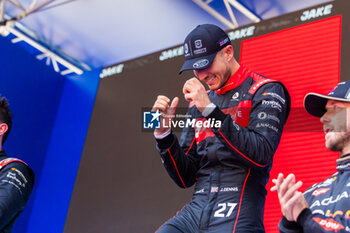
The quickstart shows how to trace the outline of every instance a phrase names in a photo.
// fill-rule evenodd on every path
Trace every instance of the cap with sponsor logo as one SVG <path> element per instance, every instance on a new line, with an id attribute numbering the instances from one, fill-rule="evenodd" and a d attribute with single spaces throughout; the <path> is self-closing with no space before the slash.
<path id="1" fill-rule="evenodd" d="M 218 51 L 219 51 L 226 46 L 232 44 L 228 36 L 222 29 L 215 25 L 209 24 L 201 24 L 203 25 L 198 25 L 195 29 L 191 31 L 185 39 L 184 44 L 185 62 L 180 70 L 180 74 L 186 70 L 191 70 L 204 69 L 210 66 L 214 59 Z"/>
<path id="2" fill-rule="evenodd" d="M 314 116 L 318 117 L 322 117 L 326 112 L 326 108 L 325 107 L 327 103 L 328 100 L 334 100 L 346 102 L 350 102 L 350 81 L 345 81 L 347 82 L 341 82 L 334 88 L 331 91 L 328 95 L 324 95 L 315 93 L 309 93 L 305 96 L 304 101 L 304 106 L 307 112 Z"/>

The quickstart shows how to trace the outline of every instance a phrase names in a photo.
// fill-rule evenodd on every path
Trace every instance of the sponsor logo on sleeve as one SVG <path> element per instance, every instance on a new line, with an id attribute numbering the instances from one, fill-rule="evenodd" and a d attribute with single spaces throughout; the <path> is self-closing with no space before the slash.
<path id="1" fill-rule="evenodd" d="M 325 229 L 325 231 L 333 231 L 337 232 L 339 230 L 344 229 L 344 226 L 339 223 L 336 221 L 332 219 L 322 219 L 317 217 L 313 217 L 313 220 L 319 224 L 319 225 Z"/>
<path id="2" fill-rule="evenodd" d="M 267 128 L 271 129 L 277 133 L 279 132 L 279 129 L 274 126 L 271 125 L 267 123 L 257 123 L 256 128 L 262 128 L 260 127 Z"/>
<path id="3" fill-rule="evenodd" d="M 318 188 L 322 187 L 326 187 L 332 184 L 337 178 L 336 176 L 332 177 L 331 177 L 324 181 L 320 183 L 315 183 L 317 184 L 312 185 L 312 187 L 308 189 L 304 192 L 304 194 L 309 193 L 313 191 Z M 333 174 L 335 175 L 339 174 L 337 173 Z"/>
<path id="4" fill-rule="evenodd" d="M 265 92 L 261 95 L 266 96 L 271 96 L 276 99 L 277 99 L 283 104 L 285 104 L 285 99 L 281 97 L 281 96 L 276 93 L 269 92 Z"/>
<path id="5" fill-rule="evenodd" d="M 337 170 L 342 169 L 344 169 L 350 166 L 350 163 L 345 163 L 347 164 L 342 164 L 337 166 L 337 168 L 336 166 Z"/>
<path id="6" fill-rule="evenodd" d="M 337 178 L 336 176 L 334 177 L 328 178 L 328 179 L 318 185 L 317 187 L 323 187 L 331 185 Z"/>
<path id="7" fill-rule="evenodd" d="M 16 184 L 10 180 L 6 180 L 5 179 L 1 180 L 2 182 L 7 183 L 8 183 L 14 186 L 18 189 L 21 194 L 23 194 L 21 188 Z"/>
<path id="8" fill-rule="evenodd" d="M 311 205 L 310 209 L 311 209 L 317 206 L 327 206 L 333 204 L 334 204 L 345 198 L 349 198 L 347 191 L 345 191 L 341 194 L 336 195 L 338 196 L 332 196 L 325 198 L 321 200 L 317 200 Z"/>
<path id="9" fill-rule="evenodd" d="M 15 182 L 19 187 L 25 187 L 27 182 L 28 182 L 26 178 L 24 176 L 19 170 L 15 168 L 11 168 L 11 171 L 8 172 L 6 176 L 7 179 L 13 181 L 11 182 Z"/>
<path id="10" fill-rule="evenodd" d="M 278 123 L 280 123 L 280 119 L 274 115 L 268 114 L 265 112 L 261 112 L 259 113 L 258 114 L 258 118 L 262 120 L 269 119 L 270 119 L 277 122 Z"/>
<path id="11" fill-rule="evenodd" d="M 11 170 L 12 170 L 17 173 L 18 173 L 19 177 L 20 175 L 21 177 L 24 181 L 26 184 L 28 182 L 26 178 L 25 177 L 22 172 L 15 168 L 11 168 Z"/>
<path id="12" fill-rule="evenodd" d="M 261 112 L 258 114 L 258 118 L 263 120 L 267 118 L 267 113 L 263 112 Z"/>
<path id="13" fill-rule="evenodd" d="M 324 210 L 320 209 L 315 209 L 317 210 L 312 210 L 312 214 L 319 214 L 323 215 L 327 217 L 335 218 L 336 216 L 340 216 L 341 218 L 350 219 L 350 210 L 345 211 L 344 209 L 344 213 L 342 210 L 337 210 L 332 213 L 332 210 L 330 209 L 328 209 L 325 213 Z"/>
<path id="14" fill-rule="evenodd" d="M 282 107 L 278 102 L 271 100 L 263 100 L 262 103 L 264 105 L 268 105 L 272 107 L 273 108 L 275 108 L 279 110 L 279 112 L 282 112 Z"/>
<path id="15" fill-rule="evenodd" d="M 322 194 L 325 194 L 328 190 L 329 192 L 330 188 L 322 188 L 315 190 L 312 194 L 312 195 L 317 197 L 318 196 Z"/>
<path id="16" fill-rule="evenodd" d="M 11 170 L 7 173 L 5 178 L 2 180 L 0 181 L 2 182 L 10 184 L 17 188 L 21 194 L 23 194 L 22 191 L 23 188 L 25 188 L 28 181 L 27 180 L 25 177 L 22 172 L 15 168 L 11 168 Z"/>

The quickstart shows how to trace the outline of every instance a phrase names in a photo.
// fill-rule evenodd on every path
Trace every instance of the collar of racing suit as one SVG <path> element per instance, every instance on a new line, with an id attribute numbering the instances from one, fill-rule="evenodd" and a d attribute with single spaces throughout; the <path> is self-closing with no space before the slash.
<path id="1" fill-rule="evenodd" d="M 232 75 L 224 85 L 224 86 L 219 89 L 218 88 L 215 92 L 218 94 L 224 94 L 228 91 L 233 89 L 237 87 L 248 77 L 251 72 L 247 68 L 242 65 L 240 65 L 239 69 Z"/>
<path id="2" fill-rule="evenodd" d="M 7 158 L 8 157 L 5 151 L 3 150 L 1 150 L 0 153 L 0 159 L 3 159 L 1 158 L 6 157 Z"/>
<path id="3" fill-rule="evenodd" d="M 348 154 L 339 159 L 337 159 L 337 167 L 336 167 L 338 171 L 349 171 L 350 169 L 350 154 Z"/>

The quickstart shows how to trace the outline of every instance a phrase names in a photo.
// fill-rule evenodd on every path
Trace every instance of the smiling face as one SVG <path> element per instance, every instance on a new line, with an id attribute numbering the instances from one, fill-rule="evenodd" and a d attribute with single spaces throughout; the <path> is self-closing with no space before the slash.
<path id="1" fill-rule="evenodd" d="M 233 55 L 233 51 L 232 46 L 226 46 L 226 47 L 219 51 L 211 65 L 208 68 L 199 70 L 194 70 L 194 73 L 197 78 L 201 81 L 207 84 L 210 89 L 212 90 L 216 90 L 222 87 L 227 81 L 231 76 L 233 73 L 233 67 L 232 63 Z"/>
<path id="2" fill-rule="evenodd" d="M 323 127 L 325 134 L 325 141 L 326 147 L 330 150 L 334 151 L 338 151 L 343 155 L 349 153 L 350 145 L 350 103 L 339 101 L 332 100 L 328 100 L 326 107 L 327 112 L 322 116 L 320 120 L 323 125 Z"/>

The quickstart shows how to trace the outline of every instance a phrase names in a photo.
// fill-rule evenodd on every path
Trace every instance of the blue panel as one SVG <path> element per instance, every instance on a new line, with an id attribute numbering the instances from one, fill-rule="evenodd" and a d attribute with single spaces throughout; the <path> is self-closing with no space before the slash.
<path id="1" fill-rule="evenodd" d="M 1 66 L 0 73 L 0 93 L 8 98 L 13 115 L 13 126 L 8 139 L 4 144 L 4 148 L 9 155 L 20 158 L 27 162 L 32 168 L 36 175 L 35 186 L 28 203 L 20 217 L 15 224 L 14 233 L 25 232 L 34 202 L 34 199 L 38 192 L 38 184 L 41 179 L 42 168 L 44 163 L 58 107 L 65 82 L 65 78 L 57 73 L 52 69 L 18 46 L 13 44 L 7 39 L 0 37 L 0 62 Z"/>
<path id="2" fill-rule="evenodd" d="M 35 197 L 35 205 L 33 209 L 27 233 L 44 233 L 48 232 L 53 233 L 59 233 L 63 232 L 66 217 L 82 152 L 98 85 L 101 68 L 87 73 L 82 76 L 67 78 L 58 111 L 54 128 L 51 137 L 50 143 L 42 173 L 43 175 L 37 188 L 37 194 Z"/>
<path id="3" fill-rule="evenodd" d="M 13 114 L 13 128 L 7 142 L 3 146 L 9 155 L 23 159 L 32 167 L 36 175 L 35 187 L 29 201 L 22 214 L 15 224 L 14 233 L 30 232 L 34 233 L 47 232 L 62 232 L 68 210 L 70 200 L 90 118 L 98 85 L 100 69 L 86 73 L 82 76 L 66 78 L 53 71 L 51 67 L 46 66 L 44 62 L 38 60 L 22 48 L 9 42 L 8 38 L 0 38 L 0 61 L 2 65 L 0 72 L 0 92 L 9 99 L 10 104 Z"/>

